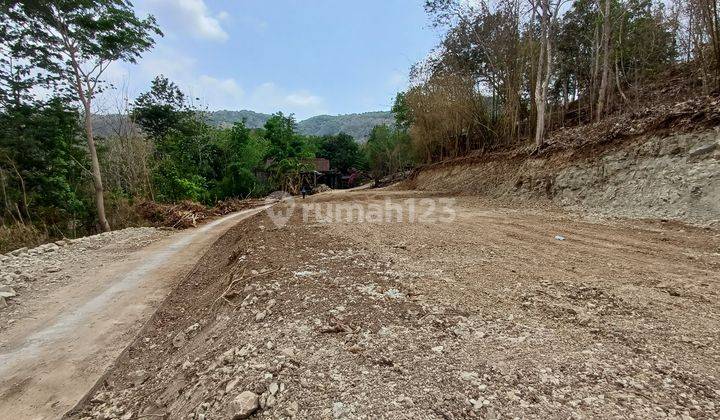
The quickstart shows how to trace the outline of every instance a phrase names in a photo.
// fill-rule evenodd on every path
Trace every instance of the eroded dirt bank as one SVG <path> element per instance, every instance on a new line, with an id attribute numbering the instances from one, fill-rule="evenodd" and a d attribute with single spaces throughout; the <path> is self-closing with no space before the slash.
<path id="1" fill-rule="evenodd" d="M 680 134 L 645 136 L 631 142 L 596 146 L 585 151 L 569 149 L 538 157 L 516 154 L 500 154 L 431 166 L 419 172 L 411 183 L 412 188 L 430 191 L 446 191 L 463 194 L 476 194 L 497 198 L 509 198 L 521 202 L 529 199 L 546 198 L 567 209 L 603 215 L 635 218 L 672 219 L 704 226 L 711 225 L 720 226 L 720 134 L 715 130 Z"/>
<path id="2" fill-rule="evenodd" d="M 70 418 L 191 418 L 198 419 L 259 418 L 386 418 L 395 419 L 442 418 L 717 418 L 720 414 L 720 243 L 718 232 L 669 223 L 584 221 L 549 207 L 519 209 L 476 198 L 462 197 L 455 202 L 456 219 L 450 223 L 318 223 L 311 211 L 307 223 L 297 209 L 288 225 L 277 229 L 264 214 L 241 223 L 218 242 L 174 292 L 95 392 Z M 384 205 L 386 199 L 429 198 L 417 193 L 385 191 L 325 194 L 313 199 L 325 206 L 344 203 Z M 424 200 L 416 209 L 427 210 L 430 202 Z"/>

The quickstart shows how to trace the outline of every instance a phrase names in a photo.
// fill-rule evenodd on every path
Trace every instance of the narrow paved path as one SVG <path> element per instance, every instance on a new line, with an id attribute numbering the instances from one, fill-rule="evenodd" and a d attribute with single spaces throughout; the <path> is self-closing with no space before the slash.
<path id="1" fill-rule="evenodd" d="M 195 229 L 180 232 L 137 251 L 124 258 L 106 263 L 98 262 L 96 269 L 66 285 L 51 291 L 41 299 L 47 303 L 40 310 L 14 324 L 3 333 L 3 346 L 0 350 L 0 417 L 10 419 L 57 419 L 75 404 L 97 381 L 112 362 L 133 339 L 136 333 L 172 289 L 188 272 L 211 244 L 234 224 L 265 209 L 261 207 L 232 214 Z"/>

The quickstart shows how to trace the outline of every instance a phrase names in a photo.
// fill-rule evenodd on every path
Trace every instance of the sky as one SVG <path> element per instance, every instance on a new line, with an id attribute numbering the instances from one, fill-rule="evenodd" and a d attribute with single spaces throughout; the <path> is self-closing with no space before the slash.
<path id="1" fill-rule="evenodd" d="M 107 77 L 116 87 L 112 97 L 107 95 L 99 106 L 110 108 L 123 101 L 117 98 L 127 97 L 130 101 L 148 88 L 153 77 L 162 73 L 175 82 L 193 98 L 199 98 L 195 105 L 212 110 L 224 109 L 235 110 L 247 109 L 265 113 L 281 112 L 294 114 L 300 120 L 319 114 L 342 114 L 390 109 L 395 93 L 407 86 L 410 66 L 427 56 L 439 39 L 423 10 L 424 0 L 134 0 L 135 9 L 140 15 L 153 14 L 165 36 L 157 40 L 156 46 L 136 64 L 116 63 L 108 69 Z"/>

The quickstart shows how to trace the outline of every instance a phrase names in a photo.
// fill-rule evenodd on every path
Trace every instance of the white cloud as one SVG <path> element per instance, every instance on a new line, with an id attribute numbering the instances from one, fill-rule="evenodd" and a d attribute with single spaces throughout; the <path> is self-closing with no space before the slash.
<path id="1" fill-rule="evenodd" d="M 199 98 L 201 105 L 206 106 L 210 109 L 235 109 L 238 103 L 241 103 L 245 97 L 245 92 L 235 79 L 231 78 L 218 78 L 207 75 L 202 75 L 197 78 L 187 81 L 183 87 L 187 89 L 193 98 Z"/>
<path id="2" fill-rule="evenodd" d="M 324 99 L 306 90 L 288 91 L 271 82 L 266 82 L 253 89 L 246 99 L 249 109 L 267 113 L 279 111 L 296 114 L 297 117 L 301 119 L 320 114 L 327 113 Z"/>
<path id="3" fill-rule="evenodd" d="M 255 86 L 248 86 L 232 77 L 219 77 L 202 70 L 195 59 L 167 46 L 159 46 L 136 65 L 124 63 L 115 63 L 108 69 L 107 80 L 122 89 L 106 92 L 103 101 L 98 101 L 99 112 L 109 112 L 106 108 L 112 108 L 117 101 L 123 99 L 130 102 L 141 93 L 148 90 L 151 80 L 158 75 L 162 74 L 178 85 L 197 106 L 211 110 L 227 109 L 232 110 L 247 109 L 265 113 L 283 112 L 287 114 L 294 113 L 300 120 L 315 115 L 328 113 L 325 102 L 323 98 L 305 89 L 287 89 L 269 81 Z"/>
<path id="4" fill-rule="evenodd" d="M 242 28 L 248 30 L 252 30 L 258 33 L 262 33 L 266 31 L 269 25 L 268 25 L 267 21 L 251 16 L 239 16 L 235 19 Z"/>
<path id="5" fill-rule="evenodd" d="M 145 0 L 142 5 L 151 13 L 154 14 L 163 28 L 170 28 L 179 32 L 188 32 L 198 38 L 216 41 L 226 41 L 229 37 L 228 33 L 221 27 L 221 21 L 229 19 L 229 14 L 223 10 L 214 17 L 203 0 Z"/>
<path id="6" fill-rule="evenodd" d="M 189 87 L 191 96 L 200 98 L 200 105 L 211 110 L 223 109 L 236 110 L 247 109 L 265 113 L 273 113 L 279 111 L 289 114 L 295 114 L 300 120 L 312 116 L 327 113 L 324 99 L 306 90 L 287 90 L 271 82 L 267 82 L 246 90 L 233 78 L 217 78 L 206 74 L 183 84 Z"/>
<path id="7" fill-rule="evenodd" d="M 317 96 L 313 95 L 306 91 L 301 91 L 296 93 L 292 93 L 285 96 L 285 101 L 289 104 L 302 107 L 313 107 L 318 106 L 322 104 L 322 98 Z"/>

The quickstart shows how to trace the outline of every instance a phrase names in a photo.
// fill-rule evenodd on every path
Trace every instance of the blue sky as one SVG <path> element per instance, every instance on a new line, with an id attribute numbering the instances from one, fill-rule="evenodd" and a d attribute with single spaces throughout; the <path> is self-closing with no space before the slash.
<path id="1" fill-rule="evenodd" d="M 193 96 L 200 98 L 199 105 L 212 109 L 248 109 L 268 113 L 278 111 L 295 114 L 300 119 L 320 114 L 339 114 L 389 109 L 395 92 L 407 87 L 407 75 L 411 65 L 424 58 L 437 43 L 439 34 L 431 27 L 422 7 L 423 0 L 261 0 L 134 0 L 138 13 L 155 15 L 165 35 L 151 52 L 147 53 L 137 65 L 118 63 L 109 69 L 108 77 L 119 88 L 114 95 L 125 95 L 131 100 L 147 88 L 155 74 L 165 74 Z M 113 107 L 106 99 L 100 106 Z"/>

